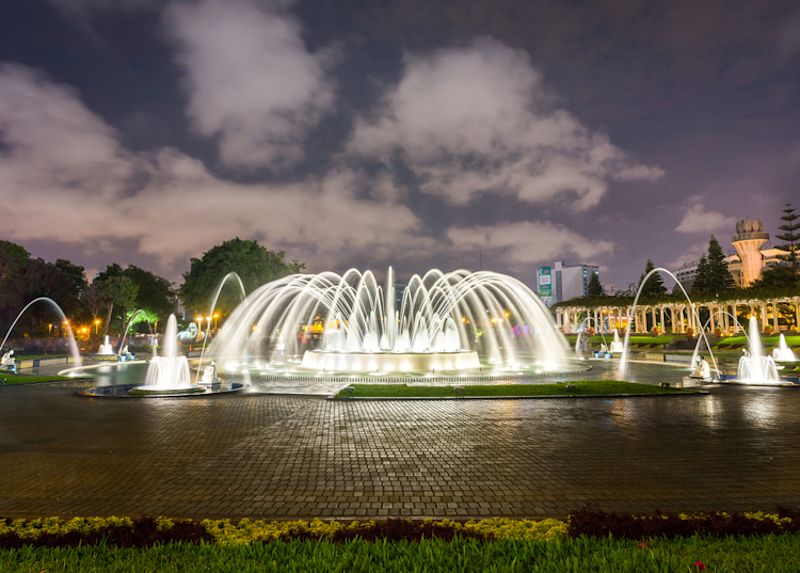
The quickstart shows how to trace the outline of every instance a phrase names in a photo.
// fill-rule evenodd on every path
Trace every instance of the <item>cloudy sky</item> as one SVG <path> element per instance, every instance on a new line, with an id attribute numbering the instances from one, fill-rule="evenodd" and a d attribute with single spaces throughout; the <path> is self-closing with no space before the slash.
<path id="1" fill-rule="evenodd" d="M 531 284 L 537 266 L 557 259 L 601 265 L 603 282 L 623 287 L 637 279 L 647 258 L 671 268 L 700 253 L 712 232 L 728 243 L 737 217 L 759 216 L 774 234 L 782 204 L 791 199 L 800 208 L 800 6 L 794 0 L 665 2 L 590 0 L 584 2 L 488 0 L 335 0 L 5 0 L 0 25 L 0 237 L 24 244 L 35 256 L 68 258 L 94 271 L 112 261 L 138 264 L 176 280 L 188 268 L 188 259 L 233 236 L 257 239 L 316 270 L 395 266 L 401 273 L 478 266 L 511 273 Z"/>

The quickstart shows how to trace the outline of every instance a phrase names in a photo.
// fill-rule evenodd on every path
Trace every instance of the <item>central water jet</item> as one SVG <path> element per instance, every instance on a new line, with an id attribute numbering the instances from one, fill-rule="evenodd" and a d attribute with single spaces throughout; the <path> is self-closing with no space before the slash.
<path id="1" fill-rule="evenodd" d="M 163 351 L 161 356 L 155 356 L 150 360 L 145 380 L 145 384 L 131 389 L 130 394 L 181 393 L 203 393 L 205 388 L 192 384 L 190 374 L 189 366 L 187 357 L 178 354 L 177 321 L 173 313 L 168 319 L 164 337 Z"/>

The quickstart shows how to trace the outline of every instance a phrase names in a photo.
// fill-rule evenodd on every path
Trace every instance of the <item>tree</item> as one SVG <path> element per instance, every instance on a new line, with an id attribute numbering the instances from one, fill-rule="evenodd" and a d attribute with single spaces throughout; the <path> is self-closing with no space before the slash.
<path id="1" fill-rule="evenodd" d="M 587 287 L 587 296 L 604 296 L 605 292 L 603 287 L 600 281 L 598 273 L 592 273 L 589 280 Z"/>
<path id="2" fill-rule="evenodd" d="M 734 287 L 734 281 L 725 260 L 725 255 L 717 239 L 712 235 L 709 241 L 707 260 L 708 269 L 707 282 L 705 286 L 705 292 L 716 296 L 720 293 L 730 290 Z"/>
<path id="3" fill-rule="evenodd" d="M 782 266 L 773 266 L 764 270 L 760 279 L 754 282 L 745 292 L 751 292 L 758 296 L 779 296 L 785 294 L 796 294 L 800 289 L 800 278 L 791 268 Z"/>
<path id="4" fill-rule="evenodd" d="M 709 281 L 709 269 L 707 257 L 706 255 L 702 255 L 699 260 L 698 263 L 694 281 L 691 287 L 691 292 L 701 294 L 707 292 Z"/>
<path id="5" fill-rule="evenodd" d="M 120 266 L 116 264 L 112 264 L 96 276 L 92 284 L 97 290 L 107 306 L 107 314 L 103 331 L 104 336 L 108 334 L 111 322 L 116 317 L 120 318 L 121 328 L 124 328 L 126 311 L 131 309 L 135 304 L 138 293 L 138 286 L 125 274 Z M 115 306 L 118 313 L 114 314 Z"/>
<path id="6" fill-rule="evenodd" d="M 305 265 L 295 260 L 287 263 L 284 251 L 272 252 L 253 240 L 242 240 L 237 237 L 214 247 L 205 253 L 200 259 L 192 258 L 190 270 L 183 275 L 184 281 L 178 292 L 187 308 L 194 312 L 207 312 L 214 292 L 224 277 L 231 272 L 236 272 L 241 278 L 246 290 L 250 292 L 265 283 L 302 270 Z M 223 312 L 228 313 L 240 302 L 240 294 L 232 288 L 226 288 L 221 294 L 217 305 Z"/>
<path id="7" fill-rule="evenodd" d="M 157 320 L 166 320 L 169 315 L 175 311 L 175 295 L 171 283 L 166 279 L 133 265 L 129 265 L 121 274 L 130 278 L 138 288 L 134 307 L 150 312 L 148 313 L 155 316 Z"/>
<path id="8" fill-rule="evenodd" d="M 717 297 L 721 293 L 732 290 L 735 286 L 733 278 L 728 268 L 725 255 L 717 239 L 712 235 L 709 240 L 707 253 L 702 256 L 699 260 L 695 277 L 691 290 L 692 293 Z"/>
<path id="9" fill-rule="evenodd" d="M 5 324 L 9 325 L 21 308 L 27 301 L 23 300 L 24 295 L 23 291 L 25 282 L 24 277 L 24 272 L 30 258 L 28 251 L 20 245 L 7 241 L 0 241 L 0 320 Z"/>
<path id="10" fill-rule="evenodd" d="M 658 297 L 666 293 L 667 290 L 659 273 L 654 273 L 648 280 L 641 292 L 642 296 L 649 297 Z M 645 269 L 640 278 L 639 283 L 639 289 L 648 273 L 654 270 L 655 267 L 651 259 L 648 259 L 646 263 Z"/>
<path id="11" fill-rule="evenodd" d="M 56 302 L 67 316 L 71 318 L 79 318 L 83 309 L 80 300 L 80 295 L 87 285 L 84 273 L 84 268 L 63 259 L 59 259 L 54 263 L 47 262 L 40 258 L 35 258 L 28 261 L 25 268 L 25 280 L 23 292 L 25 300 L 32 300 L 38 297 L 47 297 Z M 44 306 L 31 307 L 32 325 L 47 318 L 52 321 L 52 310 Z"/>
<path id="12" fill-rule="evenodd" d="M 797 270 L 800 262 L 800 256 L 797 254 L 800 249 L 800 214 L 797 214 L 791 203 L 787 203 L 782 211 L 781 220 L 785 222 L 777 228 L 783 232 L 775 237 L 785 243 L 776 247 L 788 253 L 780 258 L 787 262 L 793 271 Z"/>

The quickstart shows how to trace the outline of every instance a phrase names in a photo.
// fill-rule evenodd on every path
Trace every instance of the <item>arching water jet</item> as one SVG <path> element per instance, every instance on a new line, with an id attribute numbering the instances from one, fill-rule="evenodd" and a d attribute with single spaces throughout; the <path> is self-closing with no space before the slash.
<path id="1" fill-rule="evenodd" d="M 331 272 L 292 275 L 267 284 L 254 291 L 231 315 L 211 345 L 210 352 L 226 370 L 255 366 L 289 368 L 329 373 L 366 372 L 424 372 L 481 371 L 483 362 L 491 364 L 494 370 L 563 370 L 569 367 L 568 347 L 545 306 L 523 283 L 509 276 L 484 271 L 472 273 L 464 270 L 446 273 L 436 270 L 412 277 L 402 292 L 396 292 L 393 271 L 389 269 L 386 286 L 379 285 L 373 273 L 350 269 L 342 275 Z"/>
<path id="2" fill-rule="evenodd" d="M 48 297 L 38 297 L 29 302 L 19 313 L 7 331 L 0 345 L 0 354 L 2 354 L 2 350 L 15 326 L 24 313 L 33 305 L 38 302 L 44 302 L 48 304 L 57 312 L 60 317 L 62 322 L 66 327 L 68 336 L 67 341 L 74 366 L 80 366 L 82 361 L 78 347 L 70 324 L 60 306 L 53 300 Z"/>

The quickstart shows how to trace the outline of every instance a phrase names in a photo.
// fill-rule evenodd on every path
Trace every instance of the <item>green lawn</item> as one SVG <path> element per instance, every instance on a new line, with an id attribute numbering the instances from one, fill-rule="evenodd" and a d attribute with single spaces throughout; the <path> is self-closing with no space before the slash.
<path id="1" fill-rule="evenodd" d="M 336 395 L 337 399 L 358 398 L 423 398 L 440 397 L 444 398 L 469 397 L 496 397 L 501 396 L 528 397 L 562 395 L 569 396 L 628 394 L 650 395 L 680 392 L 693 393 L 697 390 L 689 389 L 663 388 L 659 386 L 620 381 L 609 381 L 588 380 L 563 383 L 483 385 L 445 386 L 410 386 L 403 384 L 351 384 L 352 391 L 346 388 Z"/>
<path id="2" fill-rule="evenodd" d="M 53 382 L 75 380 L 75 378 L 54 375 L 46 376 L 25 375 L 2 372 L 0 375 L 0 384 L 24 384 L 48 382 Z"/>
<path id="3" fill-rule="evenodd" d="M 717 347 L 732 346 L 739 346 L 743 347 L 747 345 L 747 338 L 743 335 L 739 336 L 733 336 L 722 339 L 717 343 Z M 777 346 L 779 343 L 779 335 L 772 335 L 768 336 L 762 335 L 762 343 L 765 348 L 769 348 Z M 786 341 L 789 346 L 795 348 L 800 348 L 800 336 L 796 335 L 785 336 Z"/>
<path id="4" fill-rule="evenodd" d="M 635 346 L 664 345 L 675 343 L 677 336 L 673 335 L 662 335 L 658 336 L 644 335 L 636 335 L 632 334 L 630 337 L 630 344 Z M 600 345 L 605 341 L 608 345 L 613 339 L 613 334 L 606 334 L 604 339 L 602 335 L 592 335 L 586 339 L 593 345 Z M 571 345 L 575 344 L 578 335 L 570 334 L 565 337 Z M 624 332 L 620 334 L 620 338 L 624 341 Z"/>
<path id="5" fill-rule="evenodd" d="M 645 573 L 654 572 L 759 572 L 786 573 L 800 571 L 800 534 L 783 534 L 748 537 L 692 537 L 667 540 L 663 538 L 640 540 L 578 538 L 547 541 L 503 540 L 487 542 L 457 538 L 451 542 L 438 539 L 417 542 L 367 542 L 359 539 L 338 544 L 327 541 L 299 541 L 258 543 L 242 546 L 229 546 L 178 544 L 158 545 L 145 549 L 87 546 L 68 548 L 23 548 L 0 550 L 0 570 L 30 572 L 50 571 L 90 573 L 95 572 L 187 572 L 228 571 L 245 573 L 270 571 L 303 572 L 309 571 L 368 572 L 378 571 L 405 572 L 485 571 L 502 572 L 559 572 L 572 573 L 595 572 Z"/>

